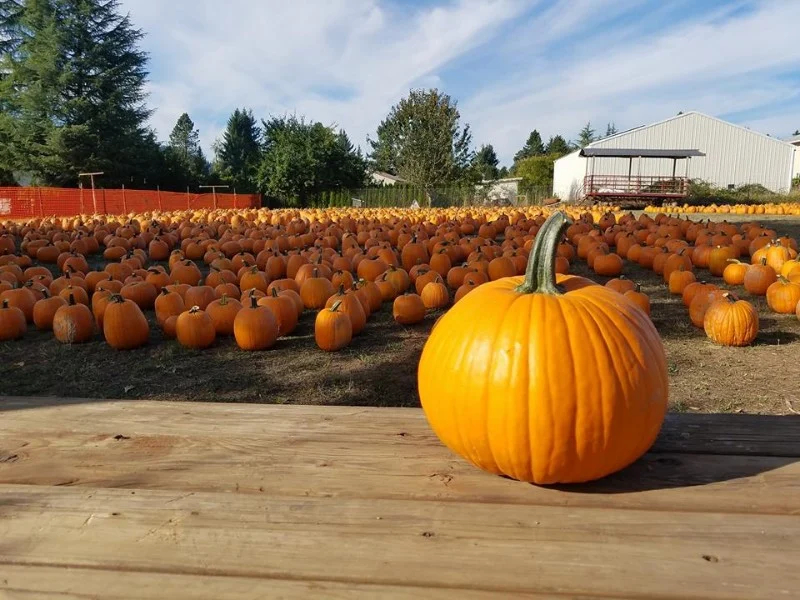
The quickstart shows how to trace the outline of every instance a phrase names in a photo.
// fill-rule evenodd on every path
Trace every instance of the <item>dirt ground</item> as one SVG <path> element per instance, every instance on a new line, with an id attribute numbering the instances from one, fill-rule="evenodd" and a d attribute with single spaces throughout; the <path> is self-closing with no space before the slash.
<path id="1" fill-rule="evenodd" d="M 294 335 L 281 339 L 273 349 L 260 353 L 240 352 L 232 339 L 222 339 L 209 351 L 190 351 L 163 337 L 153 323 L 150 346 L 130 352 L 114 352 L 98 337 L 91 343 L 69 347 L 56 343 L 50 333 L 30 329 L 22 341 L 0 344 L 0 395 L 16 395 L 270 403 L 390 406 L 417 406 L 416 369 L 421 350 L 438 314 L 431 314 L 419 326 L 403 327 L 393 322 L 388 305 L 369 321 L 366 329 L 346 350 L 332 355 L 319 350 L 313 342 L 314 314 L 305 314 Z M 740 288 L 736 292 L 756 305 L 761 319 L 761 331 L 754 346 L 746 348 L 721 348 L 709 342 L 702 331 L 693 327 L 679 298 L 670 296 L 660 279 L 651 272 L 626 262 L 624 272 L 651 296 L 653 320 L 661 335 L 667 352 L 672 411 L 737 412 L 772 414 L 800 414 L 800 321 L 794 316 L 772 314 L 763 298 L 751 298 Z M 760 217 L 779 232 L 800 239 L 800 219 Z M 581 260 L 574 265 L 573 273 L 588 275 L 587 266 Z"/>

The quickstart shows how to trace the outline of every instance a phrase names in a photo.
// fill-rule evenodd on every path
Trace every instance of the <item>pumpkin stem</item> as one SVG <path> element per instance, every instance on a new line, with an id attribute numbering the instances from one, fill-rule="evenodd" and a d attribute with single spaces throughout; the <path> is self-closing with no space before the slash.
<path id="1" fill-rule="evenodd" d="M 75 301 L 74 296 L 71 292 L 69 295 L 69 304 L 70 306 L 74 306 L 75 305 Z"/>
<path id="2" fill-rule="evenodd" d="M 199 306 L 195 305 L 196 306 L 191 307 L 189 311 L 190 314 L 195 314 L 199 312 L 201 312 L 201 310 Z"/>
<path id="3" fill-rule="evenodd" d="M 253 309 L 257 309 L 259 307 L 258 302 L 258 300 L 255 295 L 250 295 L 251 304 L 251 308 Z M 224 295 L 223 298 L 225 297 Z"/>
<path id="4" fill-rule="evenodd" d="M 520 293 L 542 293 L 554 295 L 558 295 L 562 293 L 556 282 L 555 262 L 559 243 L 565 231 L 572 221 L 563 211 L 557 211 L 552 214 L 540 228 L 529 256 L 524 282 L 515 289 Z"/>
<path id="5" fill-rule="evenodd" d="M 2 304 L 2 308 L 4 309 L 8 309 L 9 307 L 9 303 L 8 299 L 3 299 Z"/>
<path id="6" fill-rule="evenodd" d="M 340 299 L 339 301 L 337 301 L 331 306 L 330 311 L 333 312 L 337 312 L 342 302 Z"/>
<path id="7" fill-rule="evenodd" d="M 272 290 L 272 296 L 277 298 L 279 295 L 278 291 L 276 287 L 273 287 Z"/>

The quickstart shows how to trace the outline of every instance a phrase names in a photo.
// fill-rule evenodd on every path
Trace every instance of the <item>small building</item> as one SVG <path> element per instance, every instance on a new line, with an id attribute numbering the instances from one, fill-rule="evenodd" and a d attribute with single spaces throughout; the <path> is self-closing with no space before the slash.
<path id="1" fill-rule="evenodd" d="M 800 177 L 800 134 L 797 134 L 785 141 L 791 144 L 796 148 L 795 154 L 793 174 L 793 178 Z"/>
<path id="2" fill-rule="evenodd" d="M 503 178 L 494 180 L 484 180 L 480 183 L 476 185 L 476 192 L 480 195 L 485 197 L 487 201 L 494 203 L 501 202 L 511 204 L 516 204 L 519 193 L 519 185 L 523 178 Z"/>
<path id="3" fill-rule="evenodd" d="M 792 178 L 797 172 L 800 148 L 788 142 L 697 112 L 687 112 L 653 124 L 635 128 L 594 142 L 583 148 L 563 157 L 555 162 L 553 194 L 563 200 L 572 201 L 589 196 L 601 187 L 607 190 L 606 197 L 612 197 L 615 191 L 626 190 L 626 196 L 648 197 L 637 193 L 676 189 L 682 180 L 699 179 L 721 188 L 737 187 L 748 184 L 758 184 L 772 191 L 784 193 L 790 191 Z"/>
<path id="4" fill-rule="evenodd" d="M 389 173 L 379 171 L 375 171 L 370 174 L 371 181 L 377 185 L 392 185 L 403 184 L 408 183 L 403 179 Z"/>

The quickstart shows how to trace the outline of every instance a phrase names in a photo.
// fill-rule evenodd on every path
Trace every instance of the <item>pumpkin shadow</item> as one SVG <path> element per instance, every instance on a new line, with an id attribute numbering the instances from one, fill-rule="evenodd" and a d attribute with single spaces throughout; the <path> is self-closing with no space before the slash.
<path id="1" fill-rule="evenodd" d="M 669 414 L 658 440 L 650 452 L 628 467 L 601 480 L 580 484 L 545 486 L 551 489 L 578 494 L 619 494 L 700 486 L 756 476 L 788 466 L 800 460 L 800 417 L 787 416 L 721 414 Z"/>

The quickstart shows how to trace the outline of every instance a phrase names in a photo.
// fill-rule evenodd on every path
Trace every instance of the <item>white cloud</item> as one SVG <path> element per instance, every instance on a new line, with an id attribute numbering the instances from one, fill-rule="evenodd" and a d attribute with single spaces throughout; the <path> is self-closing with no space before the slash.
<path id="1" fill-rule="evenodd" d="M 390 106 L 418 82 L 436 81 L 438 69 L 485 40 L 527 6 L 525 0 L 462 0 L 433 8 L 411 9 L 370 0 L 319 0 L 296 2 L 231 0 L 222 5 L 212 0 L 126 0 L 123 5 L 130 13 L 135 24 L 149 33 L 143 45 L 154 56 L 150 103 L 158 108 L 152 120 L 163 140 L 182 111 L 188 112 L 199 126 L 204 147 L 209 148 L 235 106 L 251 107 L 258 116 L 294 112 L 328 123 L 336 123 L 345 128 L 355 143 L 363 145 L 367 134 L 373 131 Z"/>
<path id="2" fill-rule="evenodd" d="M 493 140 L 499 155 L 507 160 L 524 142 L 530 128 L 537 126 L 544 136 L 559 133 L 574 137 L 582 124 L 591 120 L 600 130 L 608 120 L 615 120 L 618 128 L 627 128 L 666 118 L 680 110 L 698 110 L 715 115 L 742 111 L 797 98 L 796 84 L 783 83 L 772 75 L 783 70 L 800 68 L 800 47 L 796 43 L 796 24 L 800 18 L 800 2 L 768 2 L 754 12 L 720 22 L 716 13 L 705 21 L 688 25 L 682 24 L 632 44 L 627 40 L 616 42 L 613 34 L 605 33 L 602 44 L 586 43 L 587 52 L 565 62 L 551 61 L 546 72 L 536 71 L 520 74 L 516 85 L 492 89 L 461 104 L 465 115 L 474 125 L 477 136 Z"/>
<path id="3" fill-rule="evenodd" d="M 714 115 L 749 114 L 746 125 L 780 135 L 800 127 L 796 84 L 778 75 L 800 72 L 800 46 L 796 41 L 796 23 L 800 21 L 800 2 L 789 0 L 763 1 L 752 10 L 737 4 L 714 10 L 687 2 L 698 15 L 682 14 L 679 22 L 670 17 L 671 6 L 612 0 L 562 0 L 555 4 L 539 0 L 454 0 L 444 3 L 403 5 L 385 0 L 303 0 L 298 2 L 229 0 L 223 4 L 213 0 L 122 0 L 137 26 L 148 32 L 143 46 L 152 54 L 151 105 L 158 108 L 151 120 L 164 140 L 180 114 L 188 111 L 200 128 L 204 148 L 208 150 L 235 106 L 252 108 L 258 117 L 293 112 L 345 128 L 354 142 L 362 146 L 389 108 L 413 86 L 458 87 L 461 114 L 473 127 L 475 143 L 493 143 L 502 161 L 508 163 L 534 126 L 545 136 L 559 133 L 572 138 L 588 119 L 602 130 L 609 119 L 622 129 L 662 119 L 682 110 L 700 110 Z M 473 63 L 491 65 L 491 76 L 476 77 L 458 61 L 468 57 Z"/>

